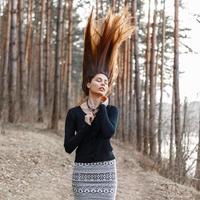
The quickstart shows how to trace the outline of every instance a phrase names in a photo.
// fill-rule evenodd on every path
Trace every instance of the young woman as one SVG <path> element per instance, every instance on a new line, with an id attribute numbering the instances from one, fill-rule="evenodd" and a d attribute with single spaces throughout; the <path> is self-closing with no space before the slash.
<path id="1" fill-rule="evenodd" d="M 97 199 L 114 200 L 116 196 L 117 186 L 117 178 L 116 161 L 110 141 L 117 128 L 119 112 L 117 107 L 108 103 L 108 96 L 111 92 L 112 86 L 118 75 L 117 60 L 118 50 L 122 42 L 130 36 L 134 29 L 129 23 L 130 18 L 127 7 L 119 14 L 112 14 L 111 8 L 104 20 L 94 22 L 93 17 L 93 10 L 91 13 L 85 31 L 84 46 L 83 69 L 82 87 L 84 94 L 83 100 L 80 104 L 69 109 L 66 117 L 65 126 L 64 148 L 67 153 L 72 153 L 76 148 L 72 180 L 72 184 L 75 200 L 93 200 Z"/>

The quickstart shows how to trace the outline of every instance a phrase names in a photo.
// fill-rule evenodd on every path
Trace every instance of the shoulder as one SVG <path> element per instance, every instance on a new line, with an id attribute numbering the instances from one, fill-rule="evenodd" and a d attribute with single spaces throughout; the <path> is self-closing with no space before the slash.
<path id="1" fill-rule="evenodd" d="M 109 104 L 107 105 L 108 109 L 111 109 L 118 110 L 118 107 L 114 105 Z"/>
<path id="2" fill-rule="evenodd" d="M 70 108 L 69 107 L 68 112 L 75 112 L 77 110 L 78 106 L 75 106 Z"/>
<path id="3" fill-rule="evenodd" d="M 109 104 L 109 106 L 108 104 L 109 108 L 113 109 L 117 109 L 118 111 L 118 107 L 114 105 Z"/>
<path id="4" fill-rule="evenodd" d="M 107 105 L 107 110 L 108 108 L 109 113 L 117 113 L 118 115 L 119 110 L 117 106 L 113 105 L 109 105 L 111 104 Z"/>
<path id="5" fill-rule="evenodd" d="M 69 108 L 67 112 L 67 116 L 69 116 L 73 118 L 75 118 L 76 113 L 75 115 L 76 111 L 77 113 L 78 106 L 74 106 L 74 107 Z"/>

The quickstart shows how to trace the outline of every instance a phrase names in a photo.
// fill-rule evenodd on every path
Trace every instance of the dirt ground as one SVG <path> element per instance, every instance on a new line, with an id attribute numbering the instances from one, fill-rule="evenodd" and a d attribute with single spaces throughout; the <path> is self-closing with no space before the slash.
<path id="1" fill-rule="evenodd" d="M 74 156 L 74 153 L 69 155 L 64 151 L 63 142 L 63 135 L 56 134 L 44 128 L 44 125 L 34 124 L 29 124 L 13 125 L 9 124 L 0 129 L 0 200 L 73 200 L 73 197 L 71 185 L 71 180 Z M 116 140 L 112 140 L 113 151 L 116 156 L 117 164 L 118 185 L 117 194 L 117 200 L 200 200 L 200 194 L 192 188 L 180 185 L 160 176 L 156 172 L 146 171 L 140 167 L 133 155 L 129 152 L 130 148 L 125 147 Z"/>

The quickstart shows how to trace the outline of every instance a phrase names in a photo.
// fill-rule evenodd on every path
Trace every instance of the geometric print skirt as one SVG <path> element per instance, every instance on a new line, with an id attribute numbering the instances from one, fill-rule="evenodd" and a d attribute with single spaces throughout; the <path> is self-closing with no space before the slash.
<path id="1" fill-rule="evenodd" d="M 117 186 L 117 176 L 116 165 L 116 161 L 114 158 L 114 160 L 98 162 L 86 163 L 80 163 L 74 162 L 74 165 L 72 179 L 72 185 L 74 196 L 74 200 L 115 200 L 116 196 Z"/>

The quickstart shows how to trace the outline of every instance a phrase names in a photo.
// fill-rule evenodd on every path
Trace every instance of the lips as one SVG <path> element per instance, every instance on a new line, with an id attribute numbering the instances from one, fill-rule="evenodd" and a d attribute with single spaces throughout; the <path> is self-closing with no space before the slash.
<path id="1" fill-rule="evenodd" d="M 105 88 L 104 87 L 100 87 L 99 90 L 104 91 L 105 91 Z"/>

